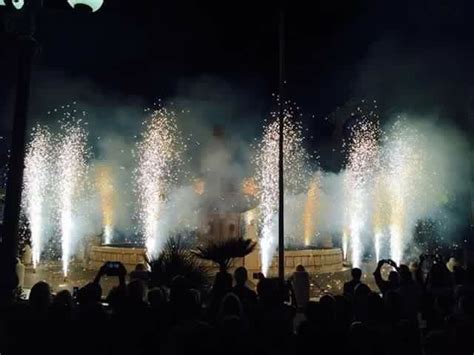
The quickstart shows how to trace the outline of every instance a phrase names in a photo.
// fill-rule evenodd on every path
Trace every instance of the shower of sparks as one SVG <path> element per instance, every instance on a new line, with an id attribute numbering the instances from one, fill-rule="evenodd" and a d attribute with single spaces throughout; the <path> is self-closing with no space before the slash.
<path id="1" fill-rule="evenodd" d="M 278 234 L 278 212 L 279 190 L 278 184 L 279 168 L 279 123 L 277 113 L 272 113 L 272 120 L 264 129 L 262 141 L 258 143 L 256 160 L 258 188 L 258 196 L 260 200 L 260 214 L 261 234 L 259 238 L 262 273 L 267 276 L 277 246 Z M 296 190 L 302 186 L 307 177 L 306 167 L 309 156 L 303 146 L 303 139 L 301 123 L 294 119 L 295 112 L 289 107 L 284 113 L 284 173 L 285 191 L 291 192 Z"/>
<path id="2" fill-rule="evenodd" d="M 362 261 L 363 249 L 362 234 L 366 226 L 368 217 L 368 208 L 370 201 L 370 189 L 374 176 L 375 169 L 378 164 L 378 142 L 379 130 L 378 121 L 369 119 L 362 115 L 362 120 L 354 126 L 349 142 L 349 148 L 346 181 L 349 193 L 347 207 L 349 232 L 350 236 L 351 262 L 354 267 L 360 267 Z"/>
<path id="3" fill-rule="evenodd" d="M 139 215 L 148 255 L 153 258 L 158 255 L 168 236 L 162 233 L 163 228 L 160 224 L 160 216 L 166 207 L 168 194 L 171 187 L 176 184 L 179 177 L 182 164 L 182 155 L 184 148 L 174 113 L 163 108 L 159 108 L 152 113 L 151 118 L 143 123 L 145 128 L 138 146 L 138 167 L 136 173 L 136 181 L 138 186 L 139 202 Z"/>
<path id="4" fill-rule="evenodd" d="M 24 184 L 22 202 L 22 212 L 26 217 L 30 228 L 32 249 L 32 260 L 34 268 L 39 264 L 41 255 L 42 248 L 46 238 L 45 231 L 49 222 L 46 209 L 46 201 L 53 176 L 53 168 L 54 156 L 51 133 L 48 128 L 40 126 L 36 126 L 31 134 L 32 138 L 27 147 L 25 159 Z"/>
<path id="5" fill-rule="evenodd" d="M 376 260 L 380 260 L 381 256 L 382 248 L 382 244 L 384 243 L 386 231 L 386 227 L 388 220 L 387 196 L 385 182 L 385 176 L 379 170 L 374 183 L 373 200 L 372 213 L 372 217 L 374 240 L 374 248 Z"/>
<path id="6" fill-rule="evenodd" d="M 68 269 L 72 251 L 72 247 L 75 242 L 74 238 L 77 236 L 76 223 L 76 202 L 84 187 L 88 167 L 86 163 L 87 155 L 87 150 L 86 146 L 87 138 L 87 133 L 80 120 L 70 120 L 61 122 L 61 132 L 59 138 L 57 154 L 58 183 L 59 205 L 59 212 L 61 239 L 62 253 L 63 273 L 65 277 L 68 275 Z"/>
<path id="7" fill-rule="evenodd" d="M 316 228 L 318 215 L 320 195 L 320 182 L 318 177 L 314 177 L 309 184 L 304 210 L 303 216 L 304 236 L 304 246 L 310 246 L 313 240 L 316 235 Z"/>
<path id="8" fill-rule="evenodd" d="M 415 130 L 408 128 L 403 120 L 394 123 L 391 131 L 390 138 L 385 146 L 385 152 L 384 156 L 385 162 L 385 173 L 387 177 L 388 199 L 390 206 L 389 228 L 390 238 L 390 256 L 396 263 L 400 263 L 403 259 L 405 246 L 409 242 L 408 237 L 411 233 L 410 226 L 410 215 L 416 201 L 416 186 L 422 186 L 419 181 L 422 177 L 421 172 L 423 168 L 423 162 L 422 153 L 417 147 L 421 138 L 419 133 Z"/>
<path id="9" fill-rule="evenodd" d="M 347 261 L 348 254 L 349 242 L 348 233 L 349 235 L 348 228 L 346 227 L 343 228 L 342 237 L 342 244 L 343 260 L 346 261 Z"/>
<path id="10" fill-rule="evenodd" d="M 115 191 L 111 168 L 105 165 L 98 165 L 96 172 L 96 183 L 100 198 L 103 225 L 104 239 L 104 244 L 110 244 L 113 237 L 115 218 L 114 212 L 115 212 L 116 197 L 115 199 L 116 192 Z"/>

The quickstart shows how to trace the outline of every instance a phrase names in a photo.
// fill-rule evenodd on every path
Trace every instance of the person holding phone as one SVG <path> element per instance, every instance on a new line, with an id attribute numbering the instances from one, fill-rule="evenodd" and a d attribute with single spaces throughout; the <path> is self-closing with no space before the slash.
<path id="1" fill-rule="evenodd" d="M 375 281 L 381 293 L 384 294 L 389 291 L 396 290 L 399 286 L 399 276 L 397 264 L 393 260 L 389 259 L 381 259 L 378 263 L 377 267 L 373 273 Z M 384 280 L 381 274 L 381 269 L 385 264 L 389 265 L 394 269 L 389 273 L 388 280 Z"/>
<path id="2" fill-rule="evenodd" d="M 105 303 L 101 300 L 102 305 L 110 306 L 112 309 L 115 308 L 120 307 L 123 303 L 126 296 L 126 279 L 127 271 L 125 267 L 121 262 L 115 261 L 106 261 L 99 270 L 92 284 L 97 285 L 98 288 L 100 288 L 100 282 L 103 276 L 114 277 L 118 277 L 119 283 L 118 285 L 112 288 L 106 298 Z"/>
<path id="3" fill-rule="evenodd" d="M 106 261 L 99 270 L 94 280 L 94 283 L 99 284 L 101 279 L 104 275 L 107 276 L 117 276 L 119 279 L 119 286 L 125 286 L 125 278 L 127 273 L 126 269 L 122 263 L 117 261 Z"/>

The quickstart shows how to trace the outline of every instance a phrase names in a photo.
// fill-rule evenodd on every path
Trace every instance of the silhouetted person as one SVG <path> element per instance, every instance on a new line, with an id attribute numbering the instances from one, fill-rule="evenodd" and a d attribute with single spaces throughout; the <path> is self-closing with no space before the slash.
<path id="1" fill-rule="evenodd" d="M 400 294 L 401 298 L 402 306 L 402 318 L 415 321 L 417 318 L 417 314 L 420 308 L 422 293 L 421 287 L 415 282 L 409 269 L 407 265 L 400 265 L 399 269 L 400 281 L 400 286 L 396 291 Z"/>
<path id="2" fill-rule="evenodd" d="M 98 320 L 104 320 L 107 318 L 101 302 L 102 288 L 98 283 L 93 282 L 86 284 L 83 288 L 79 289 L 77 299 L 79 305 L 78 314 L 78 318 L 81 320 L 87 320 L 91 321 Z"/>
<path id="3" fill-rule="evenodd" d="M 52 320 L 65 321 L 70 320 L 72 316 L 73 306 L 73 299 L 71 293 L 67 290 L 63 290 L 58 292 L 54 298 L 51 307 L 50 313 L 50 317 Z"/>
<path id="4" fill-rule="evenodd" d="M 177 321 L 176 325 L 170 332 L 166 346 L 166 353 L 187 355 L 192 353 L 201 354 L 213 354 L 213 349 L 217 346 L 214 332 L 212 327 L 208 324 L 200 319 L 201 313 L 201 305 L 199 291 L 192 289 L 184 289 L 176 301 L 180 303 L 176 305 L 177 313 Z"/>
<path id="5" fill-rule="evenodd" d="M 393 270 L 389 272 L 388 280 L 383 280 L 381 273 L 381 269 L 385 263 L 397 269 L 396 263 L 391 260 L 383 260 L 383 259 L 378 262 L 378 264 L 373 274 L 375 281 L 381 293 L 384 294 L 389 291 L 396 290 L 399 286 L 399 275 L 397 271 Z"/>
<path id="6" fill-rule="evenodd" d="M 216 330 L 219 340 L 218 346 L 221 353 L 232 355 L 239 355 L 248 353 L 255 347 L 252 343 L 254 340 L 254 336 L 250 331 L 247 322 L 235 315 L 228 315 L 220 319 L 218 328 Z"/>
<path id="7" fill-rule="evenodd" d="M 328 324 L 332 324 L 336 319 L 336 301 L 333 295 L 329 294 L 324 294 L 320 299 L 319 303 L 320 303 L 322 307 L 322 311 L 321 315 L 324 322 Z"/>
<path id="8" fill-rule="evenodd" d="M 171 324 L 171 314 L 169 304 L 167 300 L 167 296 L 165 291 L 161 288 L 153 288 L 147 293 L 148 302 L 150 306 L 151 316 L 155 329 L 159 332 L 160 336 L 165 336 L 167 333 Z"/>
<path id="9" fill-rule="evenodd" d="M 345 296 L 353 297 L 356 286 L 360 284 L 361 280 L 362 272 L 360 268 L 353 268 L 351 271 L 351 275 L 352 279 L 344 284 L 343 288 L 343 292 Z"/>
<path id="10" fill-rule="evenodd" d="M 385 316 L 387 321 L 394 324 L 400 320 L 401 316 L 401 310 L 402 306 L 401 303 L 401 296 L 395 291 L 390 290 L 385 293 L 383 298 L 384 302 Z"/>
<path id="11" fill-rule="evenodd" d="M 293 289 L 295 296 L 298 309 L 304 310 L 309 301 L 310 297 L 310 284 L 309 275 L 306 271 L 303 265 L 298 265 L 295 271 L 292 275 L 290 279 Z"/>
<path id="12" fill-rule="evenodd" d="M 244 267 L 238 267 L 234 272 L 235 285 L 232 289 L 232 293 L 233 293 L 239 298 L 242 303 L 242 305 L 247 313 L 252 312 L 257 304 L 257 296 L 256 292 L 252 290 L 247 286 L 248 276 L 247 269 Z"/>
<path id="13" fill-rule="evenodd" d="M 71 344 L 76 336 L 76 333 L 72 331 L 69 325 L 73 317 L 73 298 L 71 294 L 68 290 L 62 290 L 55 295 L 51 304 L 49 320 L 50 320 L 47 332 L 53 335 L 56 348 L 52 352 L 50 348 L 47 352 L 54 355 L 55 353 L 60 354 L 61 350 L 58 349 L 64 349 Z M 46 339 L 42 339 L 43 343 Z"/>
<path id="14" fill-rule="evenodd" d="M 219 271 L 216 275 L 210 296 L 210 300 L 208 312 L 208 316 L 211 321 L 215 321 L 221 302 L 224 297 L 227 293 L 231 292 L 232 288 L 232 276 L 227 272 Z"/>
<path id="15" fill-rule="evenodd" d="M 368 321 L 368 299 L 371 292 L 370 288 L 366 284 L 360 283 L 354 288 L 353 304 L 354 320 L 359 321 Z"/>
<path id="16" fill-rule="evenodd" d="M 127 292 L 126 311 L 128 320 L 134 320 L 143 322 L 147 321 L 149 314 L 149 309 L 148 304 L 145 300 L 147 292 L 147 288 L 143 281 L 139 279 L 135 279 L 127 285 Z"/>
<path id="17" fill-rule="evenodd" d="M 220 305 L 219 313 L 217 318 L 220 323 L 224 318 L 229 317 L 236 317 L 242 320 L 244 316 L 243 308 L 239 298 L 233 293 L 228 293 L 223 299 Z"/>
<path id="18" fill-rule="evenodd" d="M 427 276 L 426 281 L 426 289 L 429 294 L 434 298 L 441 295 L 447 295 L 452 292 L 451 285 L 450 275 L 449 271 L 446 266 L 442 261 L 437 259 L 434 262 Z"/>
<path id="19" fill-rule="evenodd" d="M 166 295 L 163 289 L 156 287 L 148 291 L 147 296 L 148 302 L 150 306 L 154 309 L 160 309 L 166 306 L 167 302 L 166 297 Z"/>
<path id="20" fill-rule="evenodd" d="M 46 282 L 40 281 L 33 286 L 30 292 L 29 299 L 29 303 L 30 309 L 32 313 L 32 318 L 38 320 L 47 320 L 48 314 L 52 298 L 50 287 Z"/>
<path id="21" fill-rule="evenodd" d="M 462 283 L 457 285 L 454 290 L 454 296 L 456 300 L 458 300 L 463 296 L 473 299 L 474 299 L 474 265 L 470 264 L 471 265 L 468 265 L 464 273 Z"/>
<path id="22" fill-rule="evenodd" d="M 379 295 L 379 294 L 375 292 L 371 292 L 368 297 L 368 306 L 367 310 L 368 322 L 372 325 L 377 326 L 379 322 L 383 319 L 384 311 L 384 304 L 383 300 Z"/>
<path id="23" fill-rule="evenodd" d="M 148 304 L 145 300 L 147 290 L 144 282 L 140 279 L 135 279 L 127 285 L 127 295 L 122 315 L 116 318 L 114 335 L 127 339 L 127 341 L 121 344 L 118 349 L 114 349 L 114 353 L 119 352 L 119 354 L 140 354 L 145 353 L 147 342 L 154 330 L 151 321 L 151 313 Z M 140 324 L 140 327 L 130 327 L 116 326 L 122 324 Z"/>
<path id="24" fill-rule="evenodd" d="M 258 302 L 258 306 L 256 318 L 256 331 L 261 337 L 258 342 L 258 351 L 265 353 L 285 353 L 288 351 L 289 342 L 293 329 L 292 321 L 295 313 L 293 308 L 283 303 L 284 292 L 279 280 L 275 279 L 262 278 L 257 286 Z"/>
<path id="25" fill-rule="evenodd" d="M 52 299 L 51 290 L 48 283 L 41 281 L 33 286 L 30 292 L 28 303 L 29 311 L 28 320 L 32 326 L 21 327 L 18 323 L 14 322 L 13 324 L 17 329 L 13 332 L 17 333 L 12 337 L 17 339 L 19 349 L 22 349 L 26 353 L 32 353 L 38 351 L 40 354 L 46 352 L 47 346 L 45 341 L 48 337 L 51 330 L 46 326 L 50 313 L 50 307 Z M 0 319 L 3 320 L 3 314 L 0 315 Z M 11 341 L 10 339 L 2 339 L 2 342 L 6 340 Z"/>
<path id="26" fill-rule="evenodd" d="M 141 263 L 140 263 L 135 266 L 135 267 L 134 271 L 130 272 L 129 277 L 131 281 L 135 280 L 136 279 L 142 280 L 145 284 L 147 284 L 150 278 L 149 273 L 147 270 L 145 265 Z"/>

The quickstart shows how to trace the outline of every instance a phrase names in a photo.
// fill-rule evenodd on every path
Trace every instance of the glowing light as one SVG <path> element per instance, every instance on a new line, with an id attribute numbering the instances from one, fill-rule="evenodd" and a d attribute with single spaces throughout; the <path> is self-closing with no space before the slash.
<path id="1" fill-rule="evenodd" d="M 384 237 L 385 226 L 387 225 L 388 221 L 387 201 L 388 197 L 386 193 L 385 182 L 385 176 L 380 173 L 380 170 L 375 181 L 375 185 L 373 195 L 373 203 L 372 220 L 373 224 L 374 244 L 374 248 L 376 260 L 380 260 L 381 254 L 382 244 Z"/>
<path id="2" fill-rule="evenodd" d="M 304 233 L 304 245 L 309 246 L 316 234 L 316 220 L 318 213 L 319 196 L 320 192 L 319 182 L 317 178 L 313 178 L 310 183 L 309 186 L 306 199 L 303 217 Z"/>
<path id="3" fill-rule="evenodd" d="M 254 179 L 252 178 L 248 178 L 244 180 L 242 184 L 242 192 L 247 195 L 252 196 L 256 196 L 258 193 L 258 188 L 256 183 Z"/>
<path id="4" fill-rule="evenodd" d="M 348 194 L 347 209 L 350 238 L 351 256 L 351 262 L 354 267 L 360 267 L 362 261 L 363 249 L 362 234 L 366 226 L 368 217 L 368 208 L 370 201 L 370 190 L 378 162 L 378 145 L 377 141 L 379 133 L 378 121 L 373 121 L 367 118 L 363 117 L 363 119 L 355 125 L 351 134 L 349 144 L 349 149 L 346 179 L 346 191 Z"/>
<path id="5" fill-rule="evenodd" d="M 28 144 L 25 159 L 24 183 L 22 202 L 22 211 L 28 220 L 31 236 L 33 266 L 36 268 L 40 260 L 43 244 L 46 238 L 45 231 L 48 221 L 46 201 L 49 193 L 48 187 L 50 186 L 53 178 L 53 149 L 51 133 L 46 127 L 37 126 L 33 131 L 31 142 Z"/>
<path id="6" fill-rule="evenodd" d="M 202 195 L 204 193 L 205 189 L 205 184 L 204 180 L 200 179 L 196 179 L 194 183 L 194 190 L 197 194 Z"/>
<path id="7" fill-rule="evenodd" d="M 257 146 L 258 151 L 255 162 L 257 167 L 257 181 L 259 182 L 258 195 L 260 202 L 260 213 L 261 233 L 259 241 L 261 252 L 261 266 L 263 275 L 267 275 L 270 268 L 277 244 L 277 222 L 279 191 L 278 186 L 279 125 L 276 113 L 272 113 L 272 121 L 265 127 L 262 140 Z M 293 111 L 290 106 L 284 113 L 284 167 L 285 189 L 291 192 L 298 189 L 303 185 L 306 178 L 306 167 L 308 156 L 302 145 L 303 139 L 301 123 L 295 120 Z"/>
<path id="8" fill-rule="evenodd" d="M 409 220 L 415 207 L 417 194 L 416 187 L 422 185 L 423 175 L 422 177 L 423 164 L 422 151 L 418 146 L 422 138 L 417 131 L 409 128 L 403 120 L 395 122 L 391 130 L 390 137 L 385 146 L 385 173 L 387 177 L 387 183 L 390 207 L 390 219 L 389 223 L 390 237 L 390 253 L 391 257 L 395 262 L 399 263 L 403 260 L 404 254 L 404 247 L 409 241 L 408 237 L 411 235 L 410 226 L 413 222 Z"/>
<path id="9" fill-rule="evenodd" d="M 110 167 L 105 165 L 98 165 L 97 171 L 96 182 L 100 197 L 102 214 L 104 233 L 104 244 L 110 244 L 112 240 L 113 236 L 113 232 L 115 220 L 114 211 L 115 213 L 115 204 L 116 202 L 114 185 L 112 176 L 112 172 Z"/>
<path id="10" fill-rule="evenodd" d="M 98 11 L 102 6 L 104 2 L 104 0 L 68 0 L 69 5 L 73 8 L 75 8 L 77 4 L 78 5 L 83 5 L 87 6 L 94 12 Z"/>
<path id="11" fill-rule="evenodd" d="M 343 258 L 346 262 L 347 260 L 349 243 L 348 232 L 348 228 L 344 228 L 343 230 L 342 237 L 342 244 Z"/>
<path id="12" fill-rule="evenodd" d="M 12 3 L 14 7 L 18 10 L 21 10 L 23 8 L 24 4 L 24 0 L 12 0 Z"/>
<path id="13" fill-rule="evenodd" d="M 136 172 L 136 177 L 138 188 L 140 209 L 139 214 L 148 254 L 153 258 L 158 255 L 168 236 L 162 233 L 163 226 L 159 223 L 165 223 L 159 218 L 167 204 L 167 195 L 172 185 L 177 182 L 182 164 L 181 156 L 184 148 L 174 113 L 163 108 L 161 108 L 153 112 L 150 119 L 144 122 L 145 130 L 138 145 L 138 168 Z"/>
<path id="14" fill-rule="evenodd" d="M 75 201 L 80 195 L 84 185 L 87 174 L 87 166 L 86 162 L 87 152 L 86 146 L 87 138 L 87 133 L 81 124 L 81 120 L 71 120 L 73 121 L 62 122 L 61 129 L 58 152 L 58 170 L 59 178 L 58 184 L 60 209 L 59 211 L 62 253 L 63 273 L 67 277 L 69 264 L 72 252 L 72 247 L 75 242 L 76 232 L 76 223 L 75 214 L 76 210 Z"/>

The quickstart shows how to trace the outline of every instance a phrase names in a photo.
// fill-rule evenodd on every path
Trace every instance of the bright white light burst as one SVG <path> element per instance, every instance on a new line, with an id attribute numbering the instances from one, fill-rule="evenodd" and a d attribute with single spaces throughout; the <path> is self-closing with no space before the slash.
<path id="1" fill-rule="evenodd" d="M 138 147 L 138 167 L 136 174 L 139 198 L 139 216 L 148 254 L 152 257 L 157 257 L 168 236 L 163 234 L 166 229 L 161 223 L 160 217 L 166 207 L 168 195 L 171 187 L 176 184 L 181 172 L 182 158 L 184 147 L 174 113 L 163 108 L 161 108 L 153 112 L 149 120 L 143 122 L 144 128 Z"/>
<path id="2" fill-rule="evenodd" d="M 54 154 L 51 133 L 47 127 L 38 126 L 33 129 L 32 135 L 32 139 L 27 147 L 25 159 L 24 184 L 22 202 L 22 212 L 27 219 L 31 234 L 32 256 L 33 266 L 36 267 L 40 261 L 41 253 L 46 237 L 46 230 L 49 226 L 50 218 L 46 204 L 53 178 L 53 170 Z"/>
<path id="3" fill-rule="evenodd" d="M 279 123 L 277 113 L 271 113 L 272 120 L 264 129 L 262 141 L 257 144 L 258 153 L 256 157 L 257 181 L 260 185 L 259 191 L 260 205 L 261 234 L 259 238 L 262 274 L 267 275 L 272 263 L 278 239 L 278 211 L 279 191 L 278 182 L 279 170 L 278 166 L 279 156 Z M 306 165 L 309 157 L 302 144 L 304 139 L 300 122 L 295 119 L 293 110 L 288 106 L 284 113 L 284 173 L 285 191 L 292 192 L 304 185 L 307 177 Z"/>
<path id="4" fill-rule="evenodd" d="M 76 223 L 76 201 L 80 196 L 86 182 L 87 172 L 88 167 L 86 163 L 87 155 L 87 133 L 82 124 L 82 120 L 69 120 L 61 123 L 61 132 L 59 138 L 58 147 L 57 170 L 58 174 L 59 212 L 61 239 L 63 271 L 65 278 L 68 274 L 68 269 L 72 251 L 72 247 L 77 236 Z"/>

